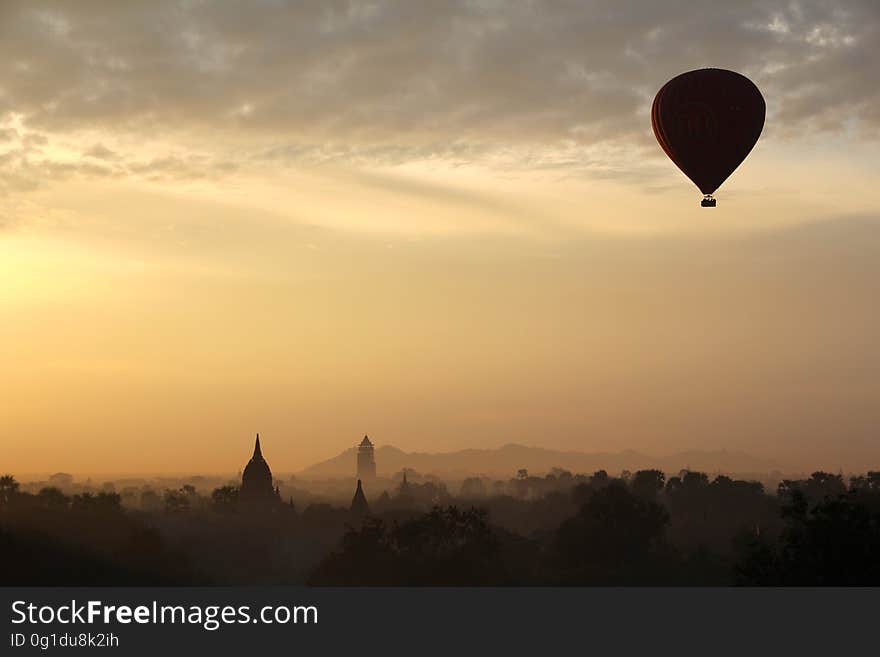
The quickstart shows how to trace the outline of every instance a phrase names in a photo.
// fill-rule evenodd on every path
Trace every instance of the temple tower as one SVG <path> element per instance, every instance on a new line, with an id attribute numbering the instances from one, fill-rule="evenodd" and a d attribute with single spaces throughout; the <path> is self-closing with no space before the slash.
<path id="1" fill-rule="evenodd" d="M 257 433 L 253 455 L 247 464 L 243 472 L 239 498 L 242 503 L 250 505 L 266 505 L 280 501 L 278 489 L 274 487 L 271 471 L 262 454 L 259 435 Z"/>
<path id="2" fill-rule="evenodd" d="M 374 456 L 374 447 L 366 434 L 358 447 L 357 460 L 357 476 L 359 480 L 369 481 L 376 477 L 376 466 Z"/>
<path id="3" fill-rule="evenodd" d="M 351 504 L 350 511 L 351 515 L 355 518 L 362 518 L 369 514 L 369 508 L 362 486 L 362 481 L 358 479 L 357 484 L 357 488 Z"/>

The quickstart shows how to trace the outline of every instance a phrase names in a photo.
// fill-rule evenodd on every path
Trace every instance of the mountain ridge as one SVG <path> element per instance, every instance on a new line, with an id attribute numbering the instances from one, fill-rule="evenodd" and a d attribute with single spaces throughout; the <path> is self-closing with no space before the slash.
<path id="1" fill-rule="evenodd" d="M 575 473 L 590 473 L 603 468 L 613 475 L 625 470 L 656 468 L 668 473 L 676 473 L 682 469 L 688 468 L 710 472 L 739 473 L 768 473 L 781 468 L 772 460 L 755 457 L 742 451 L 714 450 L 685 450 L 665 456 L 652 456 L 629 449 L 618 452 L 585 452 L 574 450 L 560 450 L 509 443 L 497 448 L 470 448 L 448 452 L 406 452 L 392 445 L 385 445 L 375 448 L 377 472 L 380 476 L 390 476 L 405 467 L 413 469 L 420 473 L 441 476 L 514 476 L 519 468 L 525 468 L 534 474 L 543 474 L 556 466 Z M 355 476 L 357 447 L 352 447 L 333 457 L 314 464 L 298 472 L 298 476 L 314 479 Z"/>

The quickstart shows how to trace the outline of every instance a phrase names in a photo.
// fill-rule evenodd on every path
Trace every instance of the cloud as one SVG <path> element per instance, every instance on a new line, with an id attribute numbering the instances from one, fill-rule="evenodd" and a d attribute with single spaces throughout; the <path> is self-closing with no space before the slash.
<path id="1" fill-rule="evenodd" d="M 233 132 L 290 131 L 300 134 L 346 136 L 360 143 L 392 138 L 422 146 L 429 140 L 491 135 L 513 141 L 555 138 L 594 140 L 610 133 L 624 137 L 645 131 L 641 110 L 662 82 L 677 71 L 709 64 L 732 66 L 754 75 L 788 123 L 823 119 L 829 112 L 874 122 L 877 75 L 868 55 L 876 39 L 880 15 L 875 2 L 838 3 L 774 1 L 731 3 L 653 2 L 628 0 L 542 3 L 528 2 L 271 2 L 38 2 L 4 2 L 0 73 L 5 98 L 32 123 L 47 128 L 106 125 L 111 120 L 132 128 L 173 130 L 177 124 L 220 126 Z"/>
<path id="2" fill-rule="evenodd" d="M 85 159 L 76 159 L 60 160 L 42 156 L 40 149 L 36 149 L 25 137 L 20 146 L 5 152 L 0 152 L 0 198 L 12 194 L 36 190 L 50 182 L 75 178 L 98 178 L 119 175 L 124 172 L 116 168 Z"/>
<path id="3" fill-rule="evenodd" d="M 212 178 L 234 172 L 238 166 L 235 162 L 216 160 L 204 155 L 186 154 L 188 155 L 172 155 L 156 158 L 146 161 L 135 161 L 129 162 L 124 166 L 124 170 L 129 173 L 138 175 L 150 180 L 194 180 Z"/>
<path id="4" fill-rule="evenodd" d="M 371 166 L 437 159 L 452 164 L 482 164 L 497 168 L 536 168 L 625 180 L 633 175 L 632 154 L 660 158 L 646 118 L 651 99 L 662 82 L 684 70 L 709 65 L 738 69 L 755 79 L 769 101 L 768 137 L 792 138 L 805 133 L 850 130 L 875 138 L 880 127 L 880 87 L 872 50 L 880 35 L 880 8 L 867 0 L 840 3 L 782 0 L 727 2 L 604 0 L 543 3 L 466 0 L 418 4 L 403 0 L 296 2 L 207 2 L 10 0 L 0 5 L 0 114 L 19 117 L 17 128 L 2 128 L 0 143 L 18 138 L 39 149 L 37 141 L 96 131 L 102 135 L 80 154 L 106 164 L 96 171 L 155 178 L 222 176 L 242 167 L 337 163 Z M 166 153 L 121 155 L 113 136 L 166 144 Z M 176 154 L 194 144 L 209 162 Z"/>
<path id="5" fill-rule="evenodd" d="M 99 143 L 93 146 L 84 152 L 83 155 L 96 159 L 113 161 L 114 160 L 118 160 L 120 156 L 116 152 Z"/>

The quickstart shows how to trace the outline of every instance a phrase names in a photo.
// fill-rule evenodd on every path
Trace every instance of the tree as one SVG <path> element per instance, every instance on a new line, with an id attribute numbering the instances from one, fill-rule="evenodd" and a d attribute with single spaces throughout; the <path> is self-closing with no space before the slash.
<path id="1" fill-rule="evenodd" d="M 464 497 L 484 497 L 486 494 L 486 488 L 483 479 L 479 477 L 470 477 L 465 479 L 462 484 L 460 494 Z"/>
<path id="2" fill-rule="evenodd" d="M 867 475 L 851 477 L 850 482 L 850 488 L 858 490 L 874 492 L 875 493 L 880 492 L 880 471 L 870 471 L 865 474 Z"/>
<path id="3" fill-rule="evenodd" d="M 784 480 L 778 485 L 777 494 L 784 504 L 790 504 L 793 499 L 794 492 L 799 491 L 805 496 L 808 504 L 816 504 L 830 498 L 845 494 L 847 490 L 841 474 L 836 475 L 822 471 L 818 471 L 813 473 L 808 480 Z"/>
<path id="4" fill-rule="evenodd" d="M 236 507 L 239 497 L 239 487 L 234 485 L 227 485 L 215 489 L 211 494 L 211 501 L 214 509 L 221 512 L 230 512 Z"/>
<path id="5" fill-rule="evenodd" d="M 880 551 L 880 513 L 873 509 L 858 491 L 832 498 L 828 497 L 811 507 L 804 491 L 794 490 L 789 503 L 781 509 L 786 524 L 778 542 L 753 540 L 742 546 L 736 569 L 739 580 L 743 583 L 752 585 L 873 586 L 880 584 L 880 560 L 876 559 Z"/>
<path id="6" fill-rule="evenodd" d="M 698 519 L 703 522 L 708 519 L 710 503 L 709 496 L 709 479 L 705 473 L 695 471 L 683 470 L 678 477 L 673 477 L 668 480 L 665 489 L 665 496 L 673 512 L 685 516 L 689 516 L 691 520 Z"/>
<path id="7" fill-rule="evenodd" d="M 590 478 L 590 484 L 593 489 L 598 489 L 608 485 L 610 481 L 610 478 L 607 472 L 603 469 L 595 472 Z"/>
<path id="8" fill-rule="evenodd" d="M 162 500 L 156 491 L 150 488 L 144 488 L 140 495 L 140 508 L 146 511 L 157 511 L 161 509 L 162 505 Z"/>
<path id="9" fill-rule="evenodd" d="M 19 484 L 12 475 L 6 475 L 0 476 L 0 505 L 6 506 L 11 503 L 11 502 L 18 493 L 20 485 Z"/>
<path id="10" fill-rule="evenodd" d="M 662 471 L 655 469 L 640 470 L 635 473 L 630 480 L 630 487 L 633 493 L 638 497 L 651 500 L 655 499 L 658 493 L 663 490 L 665 482 L 665 475 Z"/>
<path id="11" fill-rule="evenodd" d="M 191 496 L 182 490 L 166 490 L 163 497 L 164 503 L 164 509 L 166 513 L 172 514 L 176 514 L 188 512 L 191 506 Z"/>
<path id="12" fill-rule="evenodd" d="M 557 556 L 563 573 L 563 583 L 594 584 L 619 584 L 634 581 L 650 581 L 660 569 L 656 563 L 663 555 L 665 547 L 664 532 L 670 518 L 665 509 L 657 503 L 636 497 L 622 483 L 614 482 L 593 492 L 576 516 L 562 523 L 557 532 L 555 544 Z"/>
<path id="13" fill-rule="evenodd" d="M 571 472 L 562 468 L 558 467 L 552 467 L 548 476 L 552 476 L 554 478 L 558 480 L 571 481 L 573 476 Z"/>
<path id="14" fill-rule="evenodd" d="M 395 523 L 389 528 L 382 519 L 368 518 L 359 528 L 349 528 L 342 540 L 341 549 L 328 556 L 313 573 L 309 583 L 321 585 L 390 585 L 415 586 L 498 585 L 506 582 L 505 569 L 499 557 L 499 542 L 493 529 L 489 525 L 485 511 L 472 508 L 464 510 L 452 506 L 444 508 L 436 507 L 429 512 L 402 523 Z"/>
<path id="15" fill-rule="evenodd" d="M 68 498 L 64 494 L 61 490 L 56 487 L 44 487 L 38 492 L 37 499 L 41 505 L 48 508 L 66 508 L 69 502 Z"/>
<path id="16" fill-rule="evenodd" d="M 81 494 L 74 495 L 71 499 L 71 509 L 75 511 L 82 511 L 92 513 L 117 513 L 122 511 L 120 494 L 102 492 L 95 494 L 86 492 Z"/>
<path id="17" fill-rule="evenodd" d="M 698 491 L 703 489 L 709 485 L 709 480 L 708 475 L 702 472 L 687 470 L 681 472 L 681 482 L 683 490 L 694 491 Z"/>

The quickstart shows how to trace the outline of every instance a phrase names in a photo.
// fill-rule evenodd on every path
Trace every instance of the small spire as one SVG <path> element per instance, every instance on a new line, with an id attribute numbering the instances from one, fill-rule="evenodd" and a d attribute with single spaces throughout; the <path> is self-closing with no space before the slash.
<path id="1" fill-rule="evenodd" d="M 362 482 L 359 478 L 357 481 L 357 488 L 351 504 L 350 511 L 356 518 L 361 518 L 369 514 L 369 506 L 362 488 Z"/>
<path id="2" fill-rule="evenodd" d="M 258 458 L 263 459 L 260 445 L 259 433 L 257 433 L 256 436 L 255 448 L 254 451 L 253 458 Z"/>

